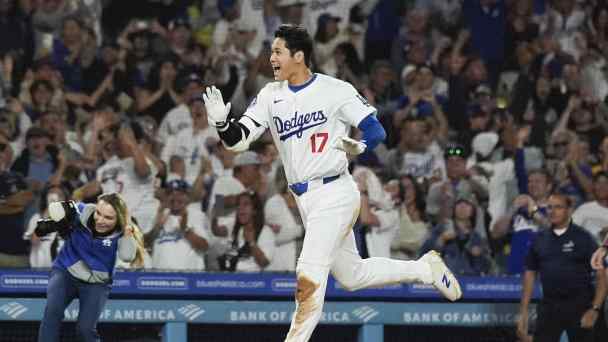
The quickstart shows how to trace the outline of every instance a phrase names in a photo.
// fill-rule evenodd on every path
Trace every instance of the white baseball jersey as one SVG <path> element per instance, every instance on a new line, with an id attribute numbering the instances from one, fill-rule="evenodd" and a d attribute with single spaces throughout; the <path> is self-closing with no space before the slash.
<path id="1" fill-rule="evenodd" d="M 573 222 L 578 225 L 579 225 L 592 234 L 598 243 L 601 242 L 600 235 L 601 230 L 605 227 L 608 227 L 608 208 L 602 207 L 596 200 L 591 202 L 587 202 L 577 208 L 572 215 Z"/>
<path id="2" fill-rule="evenodd" d="M 167 113 L 165 117 L 162 121 L 158 129 L 158 140 L 162 143 L 166 143 L 167 139 L 171 136 L 176 135 L 178 132 L 187 127 L 192 127 L 193 123 L 191 114 L 188 106 L 184 104 L 180 104 L 172 109 Z"/>
<path id="3" fill-rule="evenodd" d="M 192 127 L 185 127 L 174 136 L 170 136 L 166 142 L 161 154 L 161 158 L 168 166 L 173 155 L 181 157 L 184 161 L 186 171 L 185 180 L 191 185 L 193 185 L 200 171 L 202 159 L 208 159 L 210 154 L 206 147 L 208 139 L 220 140 L 216 130 L 208 127 L 195 133 Z"/>
<path id="4" fill-rule="evenodd" d="M 348 162 L 345 152 L 332 148 L 334 141 L 340 137 L 348 136 L 351 126 L 358 126 L 362 119 L 377 111 L 349 83 L 321 74 L 316 73 L 307 83 L 297 87 L 290 87 L 286 81 L 269 83 L 260 92 L 239 121 L 246 126 L 256 138 L 269 128 L 285 168 L 287 180 L 291 184 L 341 174 L 347 170 Z"/>
<path id="5" fill-rule="evenodd" d="M 180 216 L 170 215 L 153 244 L 152 261 L 153 268 L 176 270 L 176 269 L 205 270 L 204 253 L 194 249 L 180 228 Z M 205 214 L 197 207 L 191 205 L 187 207 L 187 226 L 192 228 L 193 233 L 209 241 L 209 223 Z"/>

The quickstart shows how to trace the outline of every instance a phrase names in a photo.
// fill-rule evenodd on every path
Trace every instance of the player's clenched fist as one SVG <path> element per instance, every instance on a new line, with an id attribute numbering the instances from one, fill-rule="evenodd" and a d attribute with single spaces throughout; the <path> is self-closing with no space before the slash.
<path id="1" fill-rule="evenodd" d="M 334 141 L 333 146 L 336 149 L 341 150 L 351 155 L 358 155 L 364 152 L 367 146 L 366 144 L 360 141 L 347 137 L 340 137 Z"/>
<path id="2" fill-rule="evenodd" d="M 228 115 L 230 111 L 231 103 L 225 105 L 222 96 L 221 91 L 214 86 L 210 87 L 207 87 L 203 95 L 203 100 L 206 108 L 208 120 L 209 124 L 216 127 L 220 126 L 224 126 L 227 120 Z"/>

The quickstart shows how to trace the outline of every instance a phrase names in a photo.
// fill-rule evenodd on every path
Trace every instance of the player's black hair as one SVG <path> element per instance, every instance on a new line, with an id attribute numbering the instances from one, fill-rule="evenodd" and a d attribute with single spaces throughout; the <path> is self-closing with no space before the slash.
<path id="1" fill-rule="evenodd" d="M 306 66 L 311 68 L 312 64 L 313 44 L 312 38 L 303 26 L 289 24 L 283 24 L 275 32 L 275 38 L 283 39 L 287 48 L 292 56 L 299 51 L 303 51 Z"/>

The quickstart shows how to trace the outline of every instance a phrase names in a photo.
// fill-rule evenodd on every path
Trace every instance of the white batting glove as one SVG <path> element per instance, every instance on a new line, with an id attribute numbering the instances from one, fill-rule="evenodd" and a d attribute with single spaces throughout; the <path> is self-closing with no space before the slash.
<path id="1" fill-rule="evenodd" d="M 208 121 L 210 125 L 217 127 L 218 126 L 223 126 L 227 120 L 228 115 L 231 107 L 231 103 L 225 104 L 222 96 L 221 91 L 214 86 L 210 87 L 207 87 L 203 95 L 203 100 L 206 108 Z"/>
<path id="2" fill-rule="evenodd" d="M 366 144 L 360 141 L 344 136 L 345 137 L 340 137 L 333 142 L 333 148 L 343 151 L 351 155 L 358 155 L 364 152 L 367 146 Z"/>

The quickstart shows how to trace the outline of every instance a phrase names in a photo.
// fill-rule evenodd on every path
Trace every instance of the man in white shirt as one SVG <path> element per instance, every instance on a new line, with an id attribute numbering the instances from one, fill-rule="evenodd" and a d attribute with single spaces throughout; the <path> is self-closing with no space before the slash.
<path id="1" fill-rule="evenodd" d="M 168 183 L 169 194 L 163 206 L 158 210 L 152 230 L 144 236 L 147 245 L 152 247 L 152 267 L 157 269 L 178 270 L 205 270 L 204 252 L 209 248 L 209 224 L 205 214 L 200 210 L 200 206 L 189 206 L 189 185 L 182 180 L 174 180 Z"/>
<path id="2" fill-rule="evenodd" d="M 159 203 L 155 196 L 155 181 L 158 170 L 152 161 L 146 157 L 139 144 L 130 125 L 126 123 L 112 125 L 101 133 L 100 146 L 109 157 L 96 171 L 96 179 L 86 184 L 74 192 L 75 199 L 80 200 L 92 197 L 97 194 L 115 192 L 121 194 L 130 207 L 131 215 L 135 217 L 143 234 L 151 229 L 153 221 L 150 214 L 157 211 Z"/>
<path id="3" fill-rule="evenodd" d="M 594 192 L 595 200 L 587 202 L 582 205 L 575 210 L 572 218 L 574 223 L 584 228 L 599 242 L 601 241 L 600 234 L 603 228 L 608 227 L 608 172 L 601 172 L 594 176 Z"/>
<path id="4" fill-rule="evenodd" d="M 388 166 L 389 172 L 395 175 L 411 175 L 421 180 L 446 180 L 446 172 L 445 162 L 442 151 L 433 148 L 436 144 L 428 139 L 431 129 L 430 124 L 422 118 L 414 117 L 408 117 L 401 122 L 399 144 L 387 154 L 386 159 L 382 163 Z"/>
<path id="5" fill-rule="evenodd" d="M 170 136 L 175 136 L 178 132 L 187 127 L 192 127 L 193 121 L 189 107 L 185 101 L 169 111 L 161 123 L 158 130 L 158 138 L 161 143 L 166 143 L 166 142 Z M 202 85 L 202 79 L 195 73 L 191 73 L 184 76 L 179 80 L 182 85 L 181 93 L 182 99 L 192 99 L 196 94 L 200 94 L 203 90 Z"/>
<path id="6" fill-rule="evenodd" d="M 210 157 L 210 151 L 208 150 L 209 142 L 218 141 L 219 137 L 216 130 L 209 127 L 207 120 L 207 116 L 202 99 L 199 93 L 197 94 L 187 102 L 187 104 L 193 124 L 182 129 L 175 135 L 169 137 L 161 153 L 161 159 L 169 166 L 171 157 L 175 156 L 179 157 L 184 161 L 185 169 L 185 181 L 189 184 L 194 184 L 200 170 L 202 162 Z"/>

